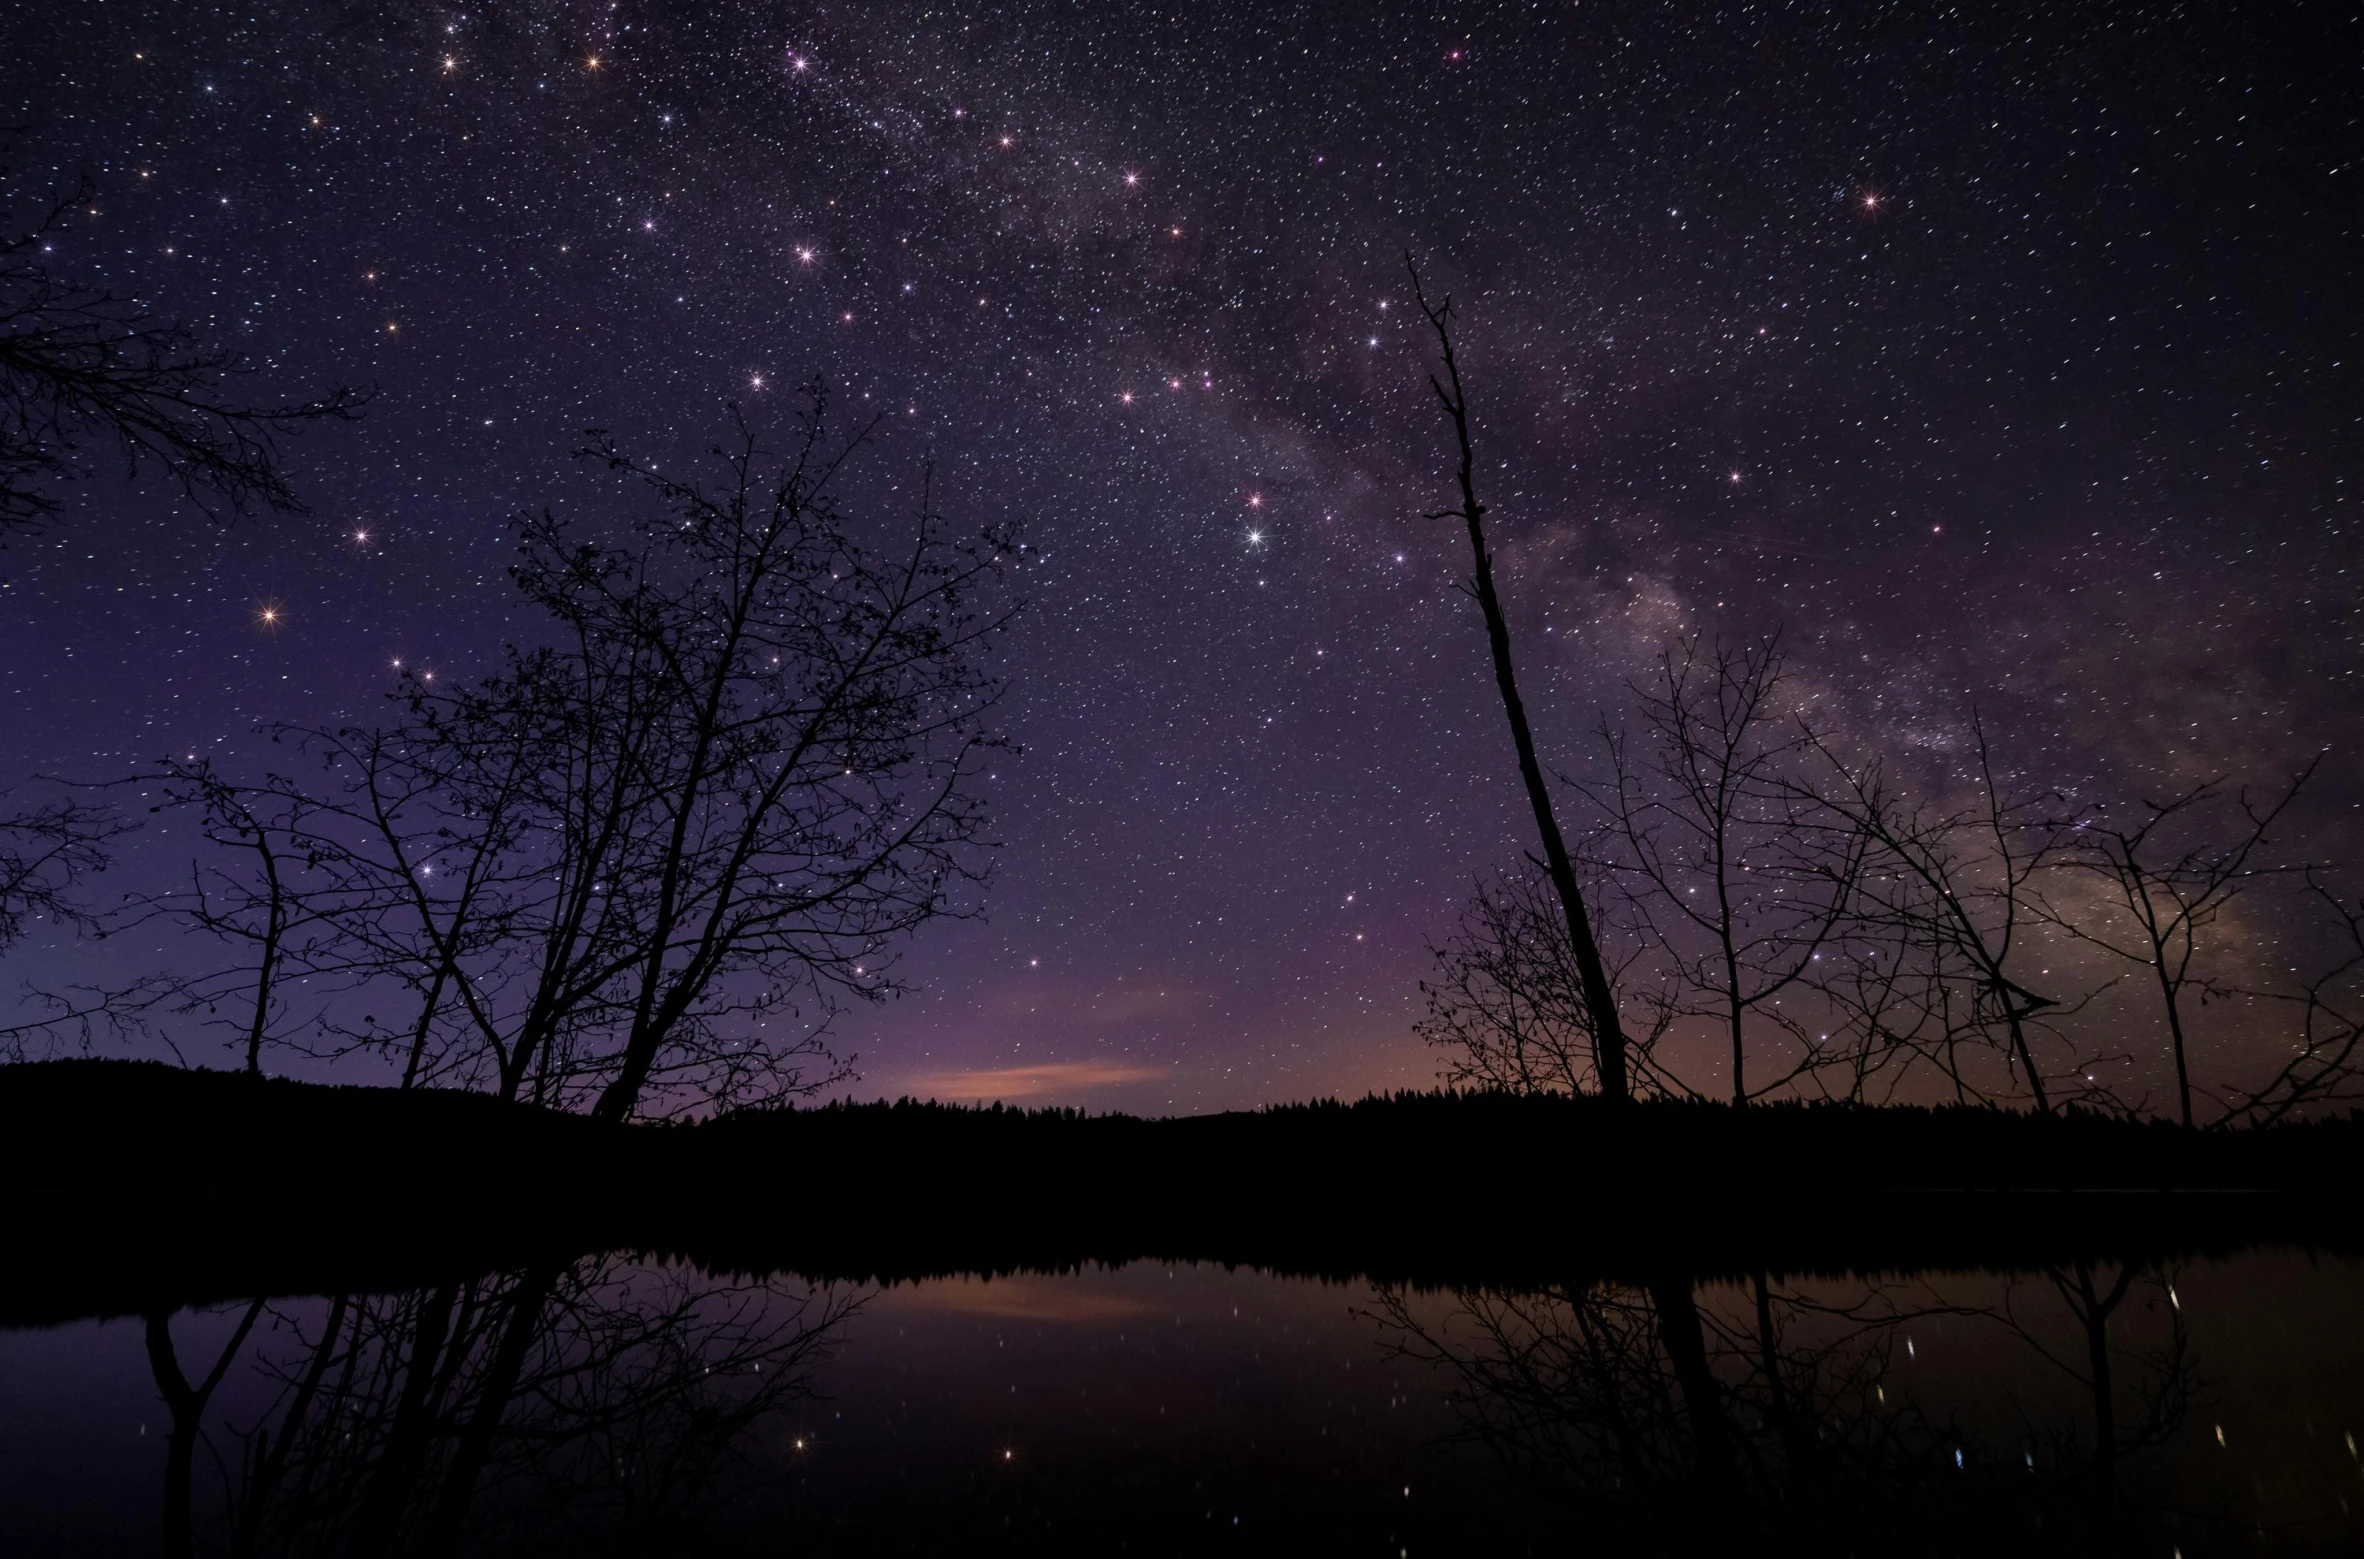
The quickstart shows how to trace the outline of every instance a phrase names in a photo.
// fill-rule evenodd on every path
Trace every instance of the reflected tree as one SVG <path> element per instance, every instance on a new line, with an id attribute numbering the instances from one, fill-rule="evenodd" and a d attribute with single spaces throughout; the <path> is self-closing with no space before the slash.
<path id="1" fill-rule="evenodd" d="M 1877 1552 L 1987 1553 L 2006 1542 L 2044 1552 L 2114 1553 L 2131 1519 L 2118 1490 L 2126 1460 L 2178 1433 L 2195 1381 L 2178 1312 L 2155 1347 L 2111 1332 L 2133 1295 L 2172 1295 L 2165 1278 L 2126 1268 L 2107 1278 L 2088 1264 L 2055 1271 L 2043 1291 L 2059 1301 L 2039 1318 L 2018 1286 L 1991 1307 L 1968 1306 L 1928 1290 L 1877 1284 L 1839 1299 L 1778 1285 L 1765 1274 L 1705 1290 L 1676 1275 L 1643 1283 L 1579 1282 L 1542 1288 L 1456 1290 L 1443 1310 L 1408 1290 L 1380 1290 L 1374 1312 L 1389 1351 L 1440 1368 L 1464 1435 L 1489 1447 L 1527 1485 L 1574 1510 L 1604 1551 L 1640 1553 L 1738 1545 L 1792 1553 Z M 1937 1414 L 1898 1381 L 1897 1354 L 1912 1325 L 1940 1320 L 1994 1328 L 2073 1380 L 2097 1428 L 2024 1426 L 2011 1449 L 1996 1445 L 1952 1413 Z"/>
<path id="2" fill-rule="evenodd" d="M 173 1413 L 178 1454 L 169 1465 L 165 1508 L 184 1535 L 205 1526 L 209 1545 L 237 1555 L 449 1554 L 476 1548 L 500 1532 L 538 1546 L 672 1545 L 707 1527 L 733 1500 L 782 1470 L 754 1438 L 765 1417 L 803 1397 L 859 1299 L 780 1280 L 728 1281 L 603 1259 L 510 1272 L 393 1296 L 336 1296 L 314 1324 L 276 1313 L 245 1364 L 271 1385 L 269 1406 L 247 1423 L 200 1428 L 206 1403 L 255 1327 L 256 1303 L 199 1388 L 184 1383 L 161 1317 L 150 1321 L 151 1359 Z M 206 1505 L 191 1482 L 199 1444 L 211 1445 L 223 1473 L 220 1499 Z"/>

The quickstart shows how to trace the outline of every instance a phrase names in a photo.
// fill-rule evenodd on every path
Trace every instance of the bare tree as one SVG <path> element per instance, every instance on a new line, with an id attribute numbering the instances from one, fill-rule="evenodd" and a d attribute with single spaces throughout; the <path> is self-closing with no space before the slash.
<path id="1" fill-rule="evenodd" d="M 276 776 L 255 787 L 238 786 L 201 760 L 166 760 L 148 780 L 162 793 L 159 808 L 182 808 L 194 814 L 199 842 L 209 848 L 191 861 L 187 886 L 174 891 L 140 895 L 109 921 L 109 934 L 120 934 L 151 922 L 168 921 L 223 944 L 233 955 L 199 974 L 167 977 L 171 1010 L 229 1030 L 245 1073 L 260 1077 L 265 1044 L 293 1043 L 322 1016 L 319 1002 L 298 1013 L 288 1000 L 289 986 L 319 977 L 341 984 L 351 973 L 335 950 L 339 897 L 311 880 L 322 845 L 310 826 L 313 807 L 290 784 Z"/>
<path id="2" fill-rule="evenodd" d="M 744 1101 L 819 1086 L 804 1063 L 830 1063 L 819 1028 L 839 1002 L 888 996 L 897 940 L 939 915 L 965 912 L 988 863 L 982 769 L 1000 741 L 984 726 L 999 692 L 990 648 L 1007 615 L 997 584 L 1015 545 L 997 532 L 955 537 L 922 486 L 899 551 L 876 549 L 839 510 L 834 483 L 861 440 L 833 441 L 818 389 L 791 448 L 775 455 L 741 422 L 712 488 L 640 467 L 603 439 L 586 453 L 658 504 L 627 546 L 597 545 L 548 512 L 524 517 L 515 581 L 547 625 L 546 643 L 512 650 L 502 671 L 468 687 L 405 679 L 402 717 L 386 731 L 280 732 L 322 765 L 320 774 L 238 793 L 276 808 L 273 825 L 220 840 L 249 858 L 246 896 L 234 905 L 264 966 L 300 927 L 312 978 L 352 994 L 316 1031 L 323 1053 L 369 1048 L 398 1057 L 405 1082 L 443 1081 L 623 1119 L 661 1099 L 666 1109 Z"/>
<path id="3" fill-rule="evenodd" d="M 130 475 L 148 466 L 162 471 L 189 503 L 207 513 L 265 508 L 299 512 L 302 506 L 279 466 L 279 439 L 309 423 L 353 419 L 370 398 L 369 391 L 340 387 L 314 399 L 278 404 L 247 404 L 227 394 L 227 382 L 249 370 L 235 352 L 203 348 L 187 327 L 157 319 L 135 302 L 57 277 L 45 259 L 55 238 L 93 194 L 87 181 L 0 243 L 0 534 L 32 528 L 59 509 L 52 487 L 91 474 L 86 456 L 94 449 L 110 449 Z"/>
<path id="4" fill-rule="evenodd" d="M 2271 988 L 2258 989 L 2212 982 L 2203 993 L 2207 998 L 2240 1000 L 2266 1010 L 2296 1011 L 2295 1033 L 2288 1059 L 2255 1089 L 2230 1086 L 2215 1095 L 2223 1110 L 2217 1126 L 2266 1126 L 2308 1111 L 2364 1101 L 2364 902 L 2344 898 L 2309 875 L 2305 895 L 2333 942 L 2329 963 L 2295 990 Z"/>
<path id="5" fill-rule="evenodd" d="M 1494 582 L 1492 555 L 1487 547 L 1482 521 L 1486 510 L 1473 488 L 1475 463 L 1468 402 L 1451 336 L 1452 303 L 1449 295 L 1433 306 L 1426 297 L 1418 271 L 1406 257 L 1416 302 L 1437 338 L 1443 377 L 1431 374 L 1429 382 L 1453 429 L 1458 457 L 1459 507 L 1430 512 L 1428 520 L 1455 518 L 1463 521 L 1472 551 L 1473 573 L 1468 590 L 1479 603 L 1485 620 L 1496 682 L 1513 738 L 1520 773 L 1541 842 L 1545 868 L 1560 903 L 1595 1046 L 1594 1070 L 1603 1096 L 1617 1101 L 1629 1097 L 1627 1044 L 1607 970 L 1542 770 L 1515 676 L 1509 630 Z"/>
<path id="6" fill-rule="evenodd" d="M 2008 795 L 2001 785 L 1983 726 L 1973 717 L 1976 801 L 1956 811 L 1910 802 L 1889 788 L 1879 764 L 1852 768 L 1820 741 L 1834 783 L 1826 788 L 1827 801 L 1865 840 L 1867 852 L 1859 880 L 1859 923 L 1901 956 L 1924 954 L 1930 986 L 1917 1014 L 1925 1026 L 1932 1017 L 1948 1068 L 1961 1088 L 1959 1048 L 1965 1038 L 1999 1047 L 2039 1112 L 2050 1113 L 2055 1103 L 2033 1043 L 2038 1019 L 2071 1011 L 2073 1005 L 2031 990 L 2022 975 L 2029 929 L 2038 921 L 2033 886 L 2039 874 L 2053 867 L 2065 844 L 2053 797 Z"/>
<path id="7" fill-rule="evenodd" d="M 90 878 L 108 868 L 114 843 L 134 829 L 113 807 L 72 795 L 41 801 L 0 816 L 0 952 L 5 952 L 42 924 L 78 935 L 103 935 L 108 918 L 88 905 L 82 895 Z M 22 989 L 23 1015 L 0 1024 L 0 1061 L 22 1061 L 63 1049 L 88 1050 L 103 1037 L 142 1031 L 152 1010 L 171 995 L 169 980 L 150 974 L 119 983 L 84 982 L 61 986 L 28 981 Z"/>
<path id="8" fill-rule="evenodd" d="M 1593 1067 L 1599 1048 L 1564 918 L 1564 906 L 1540 871 L 1513 872 L 1479 882 L 1452 936 L 1431 951 L 1436 973 L 1421 986 L 1427 1009 L 1415 1032 L 1448 1057 L 1440 1076 L 1446 1084 L 1520 1093 L 1583 1093 L 1599 1085 Z M 1625 958 L 1609 971 L 1614 992 L 1652 1017 L 1647 1027 L 1626 1035 L 1629 1087 L 1685 1095 L 1689 1088 L 1657 1064 L 1655 1049 L 1680 1007 L 1664 991 L 1637 984 L 1636 966 L 1646 941 L 1637 928 L 1617 923 L 1608 927 Z M 1609 917 L 1634 907 L 1615 893 L 1605 874 L 1595 874 L 1589 901 L 1595 912 Z"/>
<path id="9" fill-rule="evenodd" d="M 1633 688 L 1644 725 L 1641 744 L 1603 722 L 1607 783 L 1579 786 L 1608 821 L 1600 847 L 1645 911 L 1633 918 L 1667 977 L 1680 1017 L 1713 1021 L 1729 1050 L 1731 1101 L 1741 1106 L 1830 1061 L 1806 1012 L 1820 961 L 1839 944 L 1851 907 L 1867 836 L 1822 800 L 1797 771 L 1812 738 L 1782 707 L 1783 660 L 1778 641 L 1708 648 L 1692 637 L 1663 652 L 1653 682 Z M 1768 1030 L 1791 1041 L 1791 1053 L 1752 1089 L 1747 1068 L 1752 1037 L 1762 1055 L 1774 1052 L 1761 1040 Z"/>
<path id="10" fill-rule="evenodd" d="M 2254 864 L 2272 829 L 2313 773 L 2319 758 L 2263 804 L 2253 804 L 2246 792 L 2228 799 L 2222 779 L 2204 782 L 2160 802 L 2141 800 L 2137 814 L 2124 823 L 2084 821 L 2075 828 L 2077 848 L 2064 855 L 2063 862 L 2103 881 L 2129 924 L 2124 930 L 2100 927 L 2039 897 L 2038 904 L 2047 919 L 2074 938 L 2151 971 L 2169 1034 L 2182 1125 L 2195 1125 L 2185 1006 L 2203 937 L 2264 869 Z M 2235 800 L 2242 821 L 2227 841 L 2175 844 L 2175 837 L 2226 799 Z"/>
<path id="11" fill-rule="evenodd" d="M 130 828 L 110 808 L 70 797 L 36 804 L 0 818 L 0 952 L 19 942 L 33 922 L 44 921 L 77 929 L 89 929 L 95 921 L 76 893 L 88 878 L 104 870 L 110 859 L 109 846 Z"/>

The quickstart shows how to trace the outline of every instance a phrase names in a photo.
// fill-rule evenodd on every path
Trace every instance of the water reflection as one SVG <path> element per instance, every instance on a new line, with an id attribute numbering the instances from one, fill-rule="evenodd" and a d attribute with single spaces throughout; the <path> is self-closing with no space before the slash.
<path id="1" fill-rule="evenodd" d="M 1967 1272 L 1863 1278 L 1571 1276 L 1564 1284 L 1417 1289 L 1163 1263 L 864 1286 L 740 1275 L 615 1256 L 519 1268 L 395 1292 L 262 1300 L 0 1337 L 0 1550 L 342 1556 L 484 1553 L 1049 1552 L 1679 1553 L 1683 1552 L 2140 1554 L 2355 1551 L 2364 1423 L 2364 1267 L 2279 1252 L 2179 1267 L 2099 1259 L 2009 1274 Z M 98 1509 L 134 1511 L 113 1547 L 72 1527 Z M 96 1501 L 73 1504 L 73 1477 L 100 1484 Z M 101 1382 L 137 1370 L 113 1400 Z"/>
<path id="2" fill-rule="evenodd" d="M 1993 1285 L 1983 1304 L 1923 1282 L 1792 1287 L 1760 1275 L 1704 1292 L 1687 1279 L 1458 1291 L 1440 1318 L 1402 1291 L 1382 1293 L 1374 1313 L 1390 1348 L 1445 1372 L 1462 1432 L 1492 1448 L 1523 1482 L 1573 1509 L 1596 1544 L 1613 1552 L 1736 1543 L 1783 1552 L 1995 1552 L 2005 1546 L 2114 1555 L 2181 1512 L 2125 1508 L 2119 1470 L 2130 1456 L 2170 1442 L 2183 1427 L 2196 1383 L 2189 1342 L 2169 1273 L 2083 1263 Z M 1912 1329 L 1943 1318 L 1990 1332 L 1982 1367 L 2023 1381 L 2011 1423 L 1982 1423 L 1959 1402 L 1939 1406 L 1895 1381 Z M 2066 1397 L 2047 1418 L 2036 1404 Z"/>
<path id="3" fill-rule="evenodd" d="M 730 1281 L 606 1258 L 504 1273 L 393 1296 L 333 1296 L 315 1319 L 251 1302 L 202 1368 L 184 1361 L 167 1316 L 145 1317 L 146 1350 L 169 1417 L 163 1510 L 167 1554 L 451 1554 L 470 1538 L 510 1528 L 530 1531 L 537 1545 L 598 1536 L 627 1549 L 679 1545 L 763 1474 L 744 1454 L 751 1426 L 810 1391 L 811 1373 L 858 1304 L 848 1293 L 781 1280 Z M 206 1409 L 233 1368 L 269 1382 L 267 1400 L 247 1417 L 218 1422 Z M 197 1487 L 201 1450 L 222 1492 L 209 1501 Z"/>

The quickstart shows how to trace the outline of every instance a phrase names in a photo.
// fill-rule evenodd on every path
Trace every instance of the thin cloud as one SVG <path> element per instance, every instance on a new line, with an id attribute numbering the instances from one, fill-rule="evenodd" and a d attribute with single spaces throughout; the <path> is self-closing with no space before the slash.
<path id="1" fill-rule="evenodd" d="M 1166 1075 L 1161 1069 L 1101 1061 L 1074 1061 L 1025 1066 L 925 1074 L 909 1080 L 907 1091 L 916 1096 L 955 1101 L 1014 1100 L 1058 1094 L 1072 1094 L 1100 1088 L 1162 1079 Z"/>

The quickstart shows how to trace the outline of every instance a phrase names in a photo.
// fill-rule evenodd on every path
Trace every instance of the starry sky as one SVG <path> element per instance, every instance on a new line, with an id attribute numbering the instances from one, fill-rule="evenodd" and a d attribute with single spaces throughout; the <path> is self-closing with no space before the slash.
<path id="1" fill-rule="evenodd" d="M 1021 524 L 1031 545 L 1004 724 L 1024 749 L 994 781 L 1002 854 L 986 920 L 930 932 L 902 966 L 922 990 L 843 1029 L 868 1093 L 979 1094 L 1164 1112 L 1429 1082 L 1417 982 L 1474 875 L 1514 859 L 1528 831 L 1456 531 L 1429 521 L 1451 474 L 1402 267 L 1407 250 L 1457 303 L 1505 589 L 1546 757 L 1576 765 L 1586 730 L 1673 634 L 1787 632 L 1799 683 L 1836 722 L 1944 783 L 1975 705 L 2020 774 L 2119 794 L 2227 771 L 2263 780 L 2331 747 L 2307 823 L 2333 849 L 2356 808 L 2357 620 L 2364 24 L 2353 7 L 1482 5 L 1463 7 L 581 3 L 47 6 L 0 11 L 0 98 L 13 212 L 87 174 L 95 192 L 52 260 L 249 355 L 258 399 L 344 382 L 378 387 L 367 418 L 291 445 L 288 466 L 313 513 L 210 524 L 152 486 L 83 482 L 57 526 L 0 552 L 0 777 L 106 778 L 172 750 L 253 759 L 261 722 L 370 719 L 402 661 L 474 676 L 514 633 L 506 520 L 520 508 L 610 503 L 567 457 L 587 426 L 678 470 L 721 430 L 729 403 L 778 419 L 814 374 L 880 429 L 855 491 L 889 511 L 930 457 L 948 513 Z M 149 838 L 116 883 L 169 867 L 172 842 Z"/>

